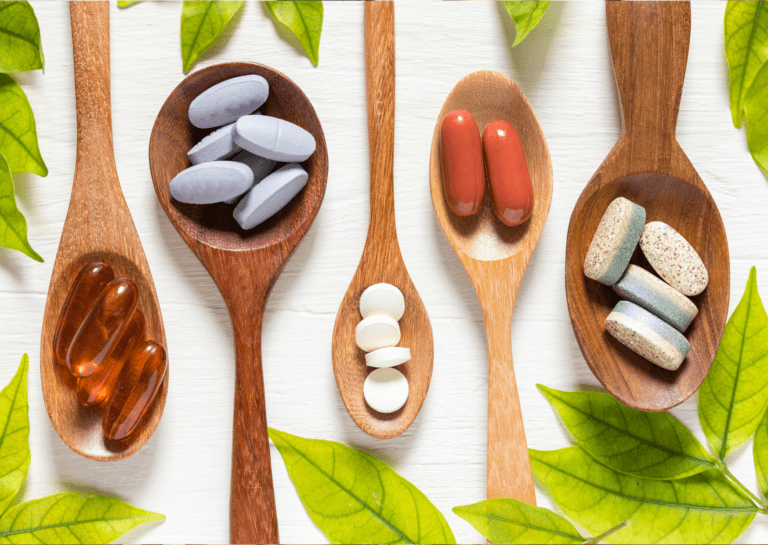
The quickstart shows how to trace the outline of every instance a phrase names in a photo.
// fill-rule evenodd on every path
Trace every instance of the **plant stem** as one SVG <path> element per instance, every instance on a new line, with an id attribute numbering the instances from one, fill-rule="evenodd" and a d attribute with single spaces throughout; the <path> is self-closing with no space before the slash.
<path id="1" fill-rule="evenodd" d="M 744 485 L 733 475 L 725 465 L 721 465 L 721 469 L 725 476 L 735 485 L 747 495 L 751 498 L 754 503 L 765 513 L 768 508 L 763 502 Z"/>
<path id="2" fill-rule="evenodd" d="M 631 524 L 629 520 L 625 520 L 601 534 L 597 536 L 592 537 L 588 539 L 584 543 L 585 545 L 590 544 L 592 545 L 600 543 L 601 541 L 625 527 Z"/>

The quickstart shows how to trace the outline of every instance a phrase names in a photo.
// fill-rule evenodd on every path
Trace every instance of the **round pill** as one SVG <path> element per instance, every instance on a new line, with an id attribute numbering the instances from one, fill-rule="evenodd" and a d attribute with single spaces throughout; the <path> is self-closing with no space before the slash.
<path id="1" fill-rule="evenodd" d="M 233 137 L 235 144 L 242 148 L 262 157 L 283 162 L 300 162 L 306 160 L 314 153 L 316 146 L 315 139 L 309 132 L 298 126 L 282 119 L 263 115 L 247 115 L 238 119 Z"/>
<path id="2" fill-rule="evenodd" d="M 276 164 L 276 161 L 257 156 L 245 150 L 242 150 L 229 160 L 242 163 L 250 167 L 254 174 L 254 179 L 252 187 L 269 175 Z M 229 204 L 233 204 L 238 200 L 239 196 L 225 201 Z"/>
<path id="3" fill-rule="evenodd" d="M 198 128 L 212 128 L 234 122 L 242 116 L 249 114 L 260 107 L 267 100 L 269 92 L 268 82 L 263 77 L 256 75 L 247 75 L 233 78 L 223 81 L 211 87 L 199 95 L 191 102 L 188 113 L 190 122 Z"/>
<path id="4" fill-rule="evenodd" d="M 247 191 L 253 181 L 253 173 L 247 165 L 229 161 L 216 161 L 203 163 L 190 167 L 176 175 L 170 184 L 170 192 L 174 199 L 183 203 L 196 204 L 208 204 L 220 202 L 233 198 Z"/>
<path id="5" fill-rule="evenodd" d="M 683 294 L 689 296 L 694 296 L 703 292 L 708 283 L 708 272 L 701 258 L 691 245 L 683 236 L 670 226 L 660 221 L 656 221 L 647 224 L 643 230 L 640 240 L 640 246 L 649 263 L 662 279 Z"/>
<path id="6" fill-rule="evenodd" d="M 369 286 L 361 295 L 360 300 L 360 311 L 364 319 L 374 315 L 386 315 L 396 320 L 400 320 L 404 313 L 405 307 L 404 297 L 401 291 L 396 287 L 387 283 L 380 283 Z"/>
<path id="7" fill-rule="evenodd" d="M 389 316 L 381 315 L 375 315 L 361 321 L 355 328 L 355 335 L 358 346 L 363 350 L 368 352 L 387 347 L 394 347 L 399 343 L 401 336 L 401 332 L 398 322 Z"/>
<path id="8" fill-rule="evenodd" d="M 302 189 L 307 183 L 308 175 L 301 166 L 296 163 L 289 163 L 274 172 L 253 187 L 235 208 L 233 214 L 242 229 L 247 230 L 255 227 L 268 219 L 289 203 Z"/>
<path id="9" fill-rule="evenodd" d="M 398 370 L 391 368 L 382 368 L 374 370 L 370 373 L 364 382 L 363 391 L 366 402 L 371 408 L 381 413 L 392 413 L 402 408 L 408 398 L 409 390 L 408 382 L 405 376 Z"/>
<path id="10" fill-rule="evenodd" d="M 365 355 L 366 364 L 371 367 L 384 368 L 394 367 L 403 364 L 411 359 L 411 353 L 409 348 L 397 347 L 388 347 L 372 351 Z"/>
<path id="11" fill-rule="evenodd" d="M 205 162 L 216 161 L 227 158 L 239 150 L 232 140 L 232 134 L 234 127 L 234 122 L 218 129 L 205 137 L 187 153 L 188 157 L 193 165 L 201 164 Z"/>

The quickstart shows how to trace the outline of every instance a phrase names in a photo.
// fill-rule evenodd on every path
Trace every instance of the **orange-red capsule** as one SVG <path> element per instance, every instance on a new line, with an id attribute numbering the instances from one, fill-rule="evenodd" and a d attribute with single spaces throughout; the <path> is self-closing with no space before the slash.
<path id="1" fill-rule="evenodd" d="M 67 367 L 76 377 L 86 377 L 93 373 L 99 365 L 108 359 L 123 335 L 137 309 L 138 301 L 138 291 L 134 282 L 126 278 L 117 278 L 106 287 L 75 335 L 67 354 Z"/>
<path id="2" fill-rule="evenodd" d="M 104 434 L 108 439 L 116 441 L 124 439 L 134 431 L 137 425 L 148 409 L 159 390 L 167 370 L 167 363 L 166 352 L 162 345 L 153 341 L 148 341 L 135 348 L 128 362 L 123 366 L 110 399 L 107 410 L 103 412 L 102 426 Z"/>
<path id="3" fill-rule="evenodd" d="M 67 296 L 58 321 L 53 341 L 53 349 L 56 358 L 62 365 L 66 365 L 67 352 L 73 339 L 101 292 L 114 278 L 114 273 L 108 264 L 101 262 L 92 262 L 82 269 L 75 280 Z"/>
<path id="4" fill-rule="evenodd" d="M 441 151 L 443 188 L 447 205 L 457 216 L 466 216 L 474 214 L 479 210 L 484 197 L 485 181 L 480 136 L 477 124 L 469 112 L 462 110 L 456 110 L 445 115 L 441 128 Z"/>
<path id="5" fill-rule="evenodd" d="M 483 144 L 492 200 L 495 212 L 502 222 L 510 226 L 520 225 L 529 219 L 533 211 L 534 195 L 523 147 L 519 134 L 511 124 L 502 120 L 489 123 L 483 133 Z"/>

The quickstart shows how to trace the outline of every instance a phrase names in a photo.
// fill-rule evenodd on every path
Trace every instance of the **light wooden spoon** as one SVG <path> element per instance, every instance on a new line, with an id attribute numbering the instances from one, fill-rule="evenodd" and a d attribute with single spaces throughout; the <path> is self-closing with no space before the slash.
<path id="1" fill-rule="evenodd" d="M 104 439 L 101 424 L 101 411 L 80 406 L 76 396 L 76 381 L 66 368 L 57 362 L 53 352 L 53 336 L 63 304 L 75 278 L 83 267 L 93 261 L 100 260 L 110 264 L 117 277 L 125 276 L 134 280 L 139 290 L 139 305 L 146 318 L 146 338 L 155 340 L 167 346 L 160 309 L 148 264 L 132 219 L 121 191 L 114 160 L 110 98 L 109 30 L 109 2 L 73 1 L 70 5 L 74 56 L 77 117 L 77 157 L 71 199 L 52 273 L 43 321 L 41 341 L 41 375 L 44 399 L 52 424 L 63 441 L 74 451 L 88 458 L 103 461 L 118 460 L 131 455 L 144 445 L 156 428 L 164 409 L 169 379 L 168 373 L 153 404 L 134 432 L 121 444 Z"/>
<path id="2" fill-rule="evenodd" d="M 393 174 L 395 84 L 394 29 L 394 2 L 365 2 L 365 47 L 370 163 L 370 224 L 362 258 L 338 311 L 333 334 L 332 355 L 335 378 L 344 404 L 355 423 L 365 432 L 377 438 L 394 438 L 407 429 L 418 414 L 428 390 L 433 367 L 433 342 L 431 326 L 424 306 L 408 274 L 400 252 L 395 226 Z M 359 309 L 360 294 L 370 285 L 383 282 L 399 287 L 405 298 L 405 312 L 399 323 L 402 335 L 399 346 L 410 348 L 412 360 L 396 368 L 406 376 L 409 384 L 409 396 L 404 406 L 394 413 L 382 414 L 369 407 L 363 397 L 363 381 L 373 369 L 366 366 L 363 352 L 356 344 L 355 327 L 362 319 Z"/>
<path id="3" fill-rule="evenodd" d="M 516 83 L 501 73 L 489 71 L 479 71 L 466 76 L 456 85 L 447 98 L 439 115 L 433 137 L 430 161 L 430 187 L 435 214 L 449 242 L 465 269 L 479 299 L 486 327 L 489 357 L 487 498 L 513 498 L 535 505 L 535 493 L 532 479 L 511 351 L 511 328 L 514 304 L 524 272 L 546 222 L 552 197 L 553 175 L 549 151 L 541 128 L 529 103 Z M 440 149 L 440 131 L 445 114 L 455 110 L 466 110 L 474 117 L 481 133 L 491 121 L 506 120 L 514 126 L 522 139 L 534 193 L 534 208 L 531 218 L 520 226 L 510 227 L 499 221 L 493 210 L 488 190 L 479 212 L 473 216 L 459 217 L 452 213 L 446 203 L 443 190 Z"/>
<path id="4" fill-rule="evenodd" d="M 582 192 L 572 213 L 567 237 L 565 278 L 567 301 L 576 338 L 586 361 L 599 381 L 619 400 L 633 408 L 649 411 L 666 410 L 684 401 L 700 386 L 714 359 L 727 318 L 730 284 L 728 244 L 723 223 L 714 200 L 676 140 L 675 131 L 686 66 L 691 22 L 689 2 L 630 2 L 608 1 L 606 5 L 609 41 L 622 109 L 622 131 L 618 142 Z M 583 276 L 583 264 L 589 244 L 608 204 L 620 195 L 646 208 L 647 221 L 665 221 L 686 238 L 700 255 L 709 272 L 709 285 L 701 295 L 692 298 L 700 311 L 686 333 L 692 349 L 679 370 L 670 372 L 655 366 L 619 343 L 605 331 L 604 320 L 620 298 L 611 289 Z M 640 251 L 636 250 L 634 262 L 652 271 Z"/>

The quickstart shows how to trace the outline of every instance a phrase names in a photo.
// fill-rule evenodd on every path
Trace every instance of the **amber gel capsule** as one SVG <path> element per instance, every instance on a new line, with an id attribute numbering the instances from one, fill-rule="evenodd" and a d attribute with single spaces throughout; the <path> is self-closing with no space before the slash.
<path id="1" fill-rule="evenodd" d="M 109 358 L 112 352 L 122 337 L 137 308 L 138 300 L 138 291 L 134 282 L 126 278 L 118 278 L 109 284 L 103 291 L 101 295 L 82 324 L 71 344 L 67 356 L 67 366 L 72 373 L 79 377 L 86 377 L 93 373 L 98 366 Z"/>
<path id="2" fill-rule="evenodd" d="M 116 441 L 124 439 L 134 431 L 137 425 L 148 409 L 159 390 L 167 370 L 167 363 L 166 352 L 162 345 L 154 341 L 147 341 L 136 348 L 133 352 L 130 359 L 123 367 L 118 378 L 115 388 L 111 396 L 107 410 L 103 414 L 102 425 L 104 434 L 108 439 Z"/>
<path id="3" fill-rule="evenodd" d="M 466 216 L 474 214 L 478 211 L 483 201 L 485 182 L 480 136 L 477 124 L 469 112 L 462 110 L 457 110 L 447 113 L 441 126 L 441 152 L 443 189 L 448 206 L 457 216 Z"/>
<path id="4" fill-rule="evenodd" d="M 501 221 L 510 226 L 519 225 L 527 221 L 533 211 L 534 197 L 523 146 L 519 135 L 511 124 L 502 120 L 489 123 L 483 133 L 483 144 L 491 194 L 494 210 Z"/>
<path id="5" fill-rule="evenodd" d="M 72 285 L 62 309 L 57 325 L 53 341 L 53 348 L 56 358 L 62 365 L 66 365 L 67 352 L 75 335 L 102 291 L 114 278 L 114 273 L 108 264 L 101 262 L 92 262 L 84 267 L 80 272 Z"/>

